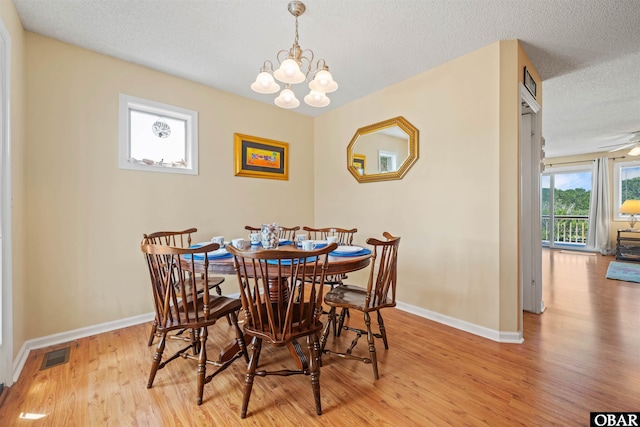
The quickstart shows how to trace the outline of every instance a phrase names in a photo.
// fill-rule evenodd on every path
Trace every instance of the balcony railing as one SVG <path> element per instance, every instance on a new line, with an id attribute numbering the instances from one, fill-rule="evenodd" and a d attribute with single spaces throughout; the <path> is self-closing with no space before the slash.
<path id="1" fill-rule="evenodd" d="M 586 245 L 589 217 L 582 215 L 558 215 L 554 216 L 554 224 L 552 225 L 549 215 L 542 215 L 542 222 L 541 226 L 542 232 L 542 241 L 549 244 L 551 237 L 551 227 L 553 227 L 553 239 L 554 244 Z"/>

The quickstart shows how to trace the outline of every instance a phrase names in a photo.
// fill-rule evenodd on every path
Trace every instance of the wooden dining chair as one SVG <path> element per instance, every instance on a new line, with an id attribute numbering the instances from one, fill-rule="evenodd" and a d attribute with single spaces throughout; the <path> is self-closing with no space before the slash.
<path id="1" fill-rule="evenodd" d="M 187 359 L 197 360 L 197 405 L 202 403 L 204 385 L 211 381 L 213 377 L 224 370 L 236 359 L 243 356 L 248 360 L 244 337 L 238 325 L 236 314 L 242 306 L 239 299 L 216 295 L 212 295 L 207 291 L 199 292 L 193 280 L 201 274 L 204 288 L 208 289 L 209 273 L 209 262 L 206 254 L 220 248 L 216 242 L 197 248 L 182 248 L 156 244 L 142 243 L 141 249 L 145 256 L 151 280 L 157 325 L 156 329 L 160 338 L 153 359 L 147 387 L 151 388 L 158 370 L 162 369 L 170 362 L 180 357 Z M 223 361 L 207 360 L 207 347 L 208 330 L 220 317 L 230 317 L 236 332 L 236 338 L 239 351 Z M 189 331 L 188 342 L 171 356 L 163 359 L 167 336 L 170 332 L 184 329 Z M 207 365 L 215 365 L 216 369 L 212 374 L 206 375 Z"/>
<path id="2" fill-rule="evenodd" d="M 358 231 L 357 228 L 349 229 L 334 227 L 313 228 L 313 227 L 304 226 L 302 229 L 308 233 L 308 239 L 315 240 L 326 240 L 328 236 L 336 236 L 339 245 L 349 246 L 352 245 L 353 239 L 356 232 Z"/>
<path id="3" fill-rule="evenodd" d="M 388 240 L 384 241 L 373 238 L 367 239 L 367 244 L 373 245 L 373 250 L 368 281 L 366 288 L 347 284 L 340 284 L 325 295 L 324 302 L 330 307 L 329 316 L 330 321 L 336 317 L 336 310 L 346 308 L 363 312 L 366 330 L 344 326 L 344 316 L 340 314 L 339 328 L 355 332 L 356 335 L 346 352 L 338 352 L 325 349 L 329 333 L 329 321 L 324 329 L 321 340 L 321 352 L 335 355 L 345 358 L 349 358 L 372 364 L 374 379 L 379 378 L 374 338 L 382 338 L 386 350 L 388 347 L 387 335 L 380 309 L 396 306 L 396 299 L 397 255 L 400 239 L 384 231 L 383 236 Z M 352 354 L 358 340 L 364 333 L 367 337 L 369 357 L 359 357 Z M 374 311 L 377 315 L 379 334 L 372 331 L 370 314 Z"/>
<path id="4" fill-rule="evenodd" d="M 246 416 L 255 376 L 304 374 L 310 376 L 317 414 L 321 415 L 319 351 L 319 338 L 322 328 L 319 318 L 322 308 L 324 280 L 328 266 L 328 253 L 338 247 L 335 243 L 326 247 L 311 251 L 302 251 L 294 248 L 251 251 L 241 251 L 232 247 L 228 249 L 234 256 L 234 265 L 238 279 L 243 310 L 245 315 L 244 333 L 252 337 L 250 359 L 246 374 L 241 413 L 241 419 Z M 288 346 L 291 353 L 300 357 L 298 369 L 270 370 L 257 370 L 263 341 L 277 347 Z M 306 337 L 308 356 L 304 355 L 296 340 Z M 313 282 L 305 282 L 302 278 L 307 276 L 315 278 Z"/>
<path id="5" fill-rule="evenodd" d="M 279 226 L 279 236 L 278 234 L 279 239 L 283 239 L 293 241 L 295 240 L 296 232 L 300 230 L 300 226 L 291 227 L 287 227 Z M 259 233 L 262 231 L 261 227 L 254 227 L 248 225 L 244 228 L 252 233 L 256 232 Z"/>
<path id="6" fill-rule="evenodd" d="M 192 234 L 197 233 L 197 228 L 192 227 L 188 229 L 180 231 L 161 231 L 148 234 L 143 234 L 142 244 L 148 243 L 153 244 L 158 244 L 175 247 L 186 248 L 190 247 L 192 243 Z M 226 278 L 213 276 L 209 278 L 209 284 L 210 289 L 214 289 L 219 296 L 223 293 L 220 286 Z M 158 336 L 157 331 L 157 319 L 154 319 L 152 326 L 148 343 L 148 347 L 153 344 L 154 338 Z M 175 334 L 171 335 L 171 338 L 181 338 L 183 331 L 177 331 Z"/>
<path id="7" fill-rule="evenodd" d="M 305 226 L 304 225 L 303 230 L 308 233 L 308 238 L 312 240 L 326 240 L 328 236 L 336 236 L 339 245 L 346 246 L 352 246 L 355 233 L 359 230 L 356 228 L 349 229 L 337 227 L 330 227 L 316 228 Z M 349 277 L 345 274 L 337 274 L 326 277 L 325 284 L 329 285 L 331 289 L 340 284 Z M 333 328 L 334 336 L 340 336 L 341 329 L 337 327 L 337 318 L 334 317 L 331 321 L 331 325 Z M 341 312 L 341 316 L 349 317 L 349 313 L 348 308 L 343 308 Z M 324 314 L 328 314 L 328 312 L 324 312 Z"/>

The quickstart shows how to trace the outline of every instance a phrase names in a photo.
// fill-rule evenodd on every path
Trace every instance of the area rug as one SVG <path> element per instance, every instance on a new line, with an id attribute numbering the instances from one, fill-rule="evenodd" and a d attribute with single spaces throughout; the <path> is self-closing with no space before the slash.
<path id="1" fill-rule="evenodd" d="M 634 263 L 610 262 L 606 275 L 606 278 L 611 279 L 624 281 L 631 282 L 640 282 L 640 264 Z"/>

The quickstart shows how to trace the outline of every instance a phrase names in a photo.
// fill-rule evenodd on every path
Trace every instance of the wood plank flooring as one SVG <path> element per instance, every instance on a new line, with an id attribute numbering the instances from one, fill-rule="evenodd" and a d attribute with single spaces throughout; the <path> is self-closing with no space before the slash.
<path id="1" fill-rule="evenodd" d="M 145 388 L 154 347 L 147 347 L 148 323 L 74 341 L 69 363 L 39 371 L 44 353 L 64 346 L 32 351 L 18 382 L 9 389 L 0 410 L 0 426 L 340 426 L 344 425 L 407 426 L 588 426 L 590 411 L 640 411 L 640 284 L 604 279 L 610 257 L 543 250 L 545 312 L 541 315 L 524 314 L 525 344 L 500 344 L 390 308 L 384 312 L 391 348 L 386 352 L 380 340 L 377 344 L 381 379 L 374 382 L 370 365 L 325 355 L 321 376 L 323 416 L 316 416 L 309 376 L 256 378 L 246 420 L 239 419 L 245 364 L 242 358 L 205 386 L 203 406 L 196 406 L 195 369 L 192 361 L 176 360 L 158 372 L 153 388 Z M 210 356 L 230 340 L 232 330 L 223 320 L 211 329 Z M 287 349 L 274 349 L 264 344 L 261 364 L 292 366 Z M 331 345 L 347 346 L 353 336 L 348 333 Z M 42 414 L 38 420 L 20 419 L 20 414 Z M 365 340 L 355 348 L 358 353 L 366 350 Z M 359 317 L 352 315 L 351 322 L 358 323 Z"/>

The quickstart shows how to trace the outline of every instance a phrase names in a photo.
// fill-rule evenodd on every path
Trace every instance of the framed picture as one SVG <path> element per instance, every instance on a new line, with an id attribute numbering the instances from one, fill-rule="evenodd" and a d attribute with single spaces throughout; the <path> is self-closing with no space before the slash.
<path id="1" fill-rule="evenodd" d="M 524 68 L 524 85 L 535 99 L 536 97 L 536 91 L 537 87 L 536 83 L 529 72 L 525 66 Z"/>
<path id="2" fill-rule="evenodd" d="M 288 144 L 263 138 L 234 133 L 235 155 L 235 175 L 240 176 L 271 179 L 288 180 Z"/>
<path id="3" fill-rule="evenodd" d="M 366 156 L 362 154 L 353 154 L 352 164 L 355 169 L 361 174 L 359 175 L 364 175 L 366 167 Z"/>

